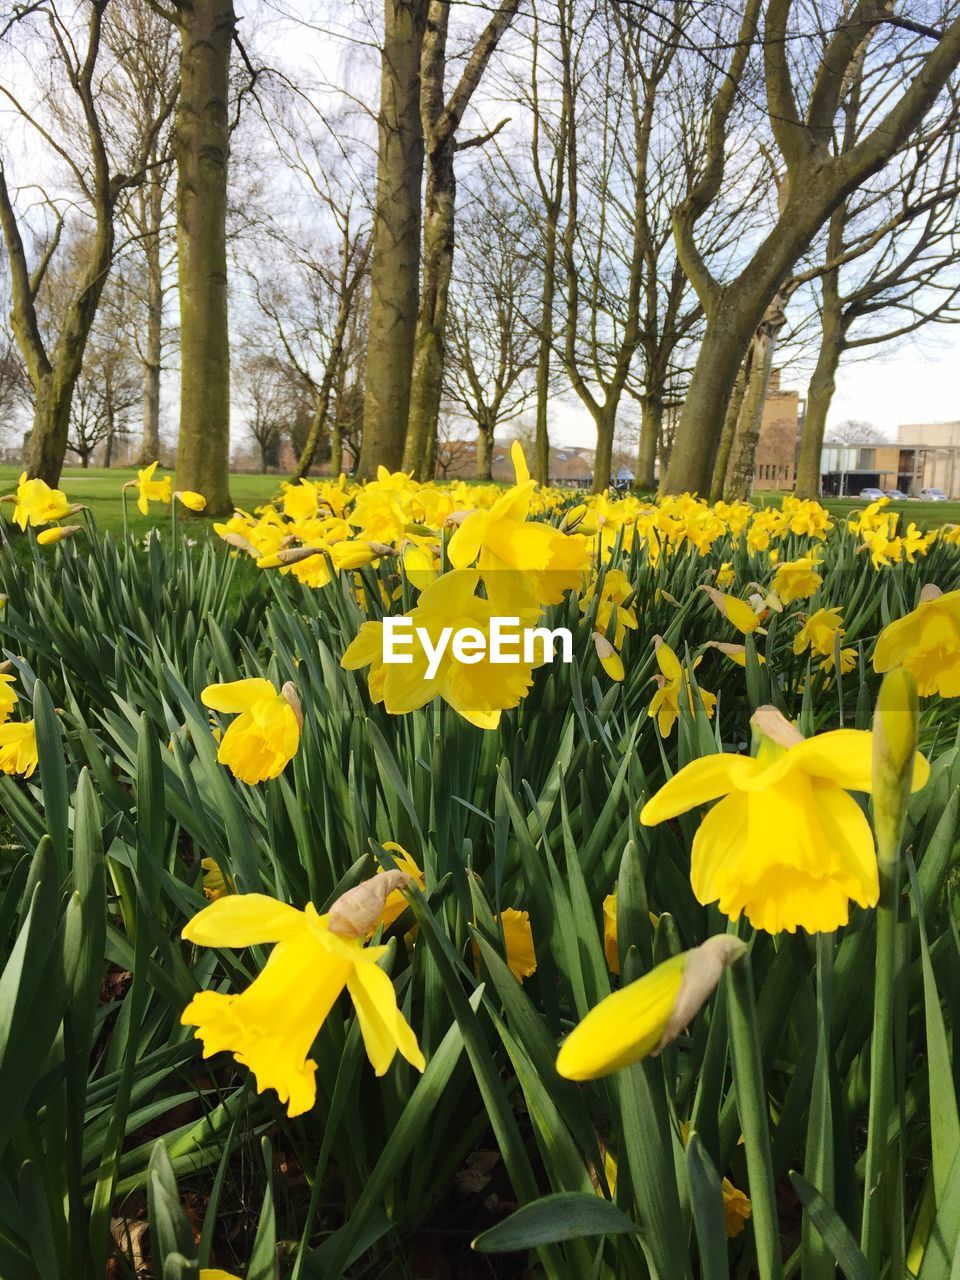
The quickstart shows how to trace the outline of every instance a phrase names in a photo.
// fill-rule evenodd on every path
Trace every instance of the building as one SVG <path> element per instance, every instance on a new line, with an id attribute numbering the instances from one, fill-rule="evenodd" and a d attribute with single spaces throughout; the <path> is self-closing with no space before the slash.
<path id="1" fill-rule="evenodd" d="M 781 369 L 774 369 L 771 373 L 767 396 L 764 406 L 755 461 L 754 488 L 761 490 L 790 490 L 794 488 L 799 435 L 802 428 L 804 404 L 797 390 L 784 390 L 781 385 Z"/>
<path id="2" fill-rule="evenodd" d="M 898 427 L 896 443 L 861 445 L 825 444 L 821 456 L 821 491 L 824 496 L 856 496 L 865 488 L 879 489 L 885 492 L 896 489 L 914 498 L 925 488 L 939 488 L 952 498 L 960 497 L 960 421 L 928 424 L 905 424 Z"/>

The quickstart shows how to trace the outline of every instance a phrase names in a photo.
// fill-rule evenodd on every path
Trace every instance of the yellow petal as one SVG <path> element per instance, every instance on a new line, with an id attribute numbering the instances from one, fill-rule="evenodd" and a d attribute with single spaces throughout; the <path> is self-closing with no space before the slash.
<path id="1" fill-rule="evenodd" d="M 306 927 L 303 912 L 269 896 L 257 892 L 225 896 L 202 910 L 187 923 L 181 934 L 187 940 L 201 946 L 237 948 L 277 942 L 293 936 Z"/>
<path id="2" fill-rule="evenodd" d="M 255 703 L 264 699 L 277 696 L 277 690 L 269 680 L 262 678 L 248 678 L 232 682 L 209 685 L 201 693 L 201 701 L 207 708 L 226 713 L 237 713 L 250 710 Z"/>
<path id="3" fill-rule="evenodd" d="M 425 1068 L 425 1060 L 419 1047 L 414 1033 L 397 1006 L 395 989 L 388 975 L 375 964 L 363 964 L 357 966 L 346 982 L 355 1007 L 366 1051 L 376 1075 L 383 1076 L 398 1051 L 413 1066 L 422 1072 Z"/>
<path id="4" fill-rule="evenodd" d="M 741 778 L 750 778 L 758 769 L 757 763 L 753 758 L 723 753 L 709 756 L 692 761 L 664 784 L 656 794 L 647 801 L 640 813 L 640 821 L 645 825 L 654 825 L 704 804 L 731 791 Z"/>

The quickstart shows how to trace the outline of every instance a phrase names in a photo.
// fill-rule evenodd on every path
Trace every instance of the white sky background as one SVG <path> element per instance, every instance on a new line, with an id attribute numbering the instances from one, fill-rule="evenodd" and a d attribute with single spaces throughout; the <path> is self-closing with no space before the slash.
<path id="1" fill-rule="evenodd" d="M 372 119 L 363 120 L 364 107 L 375 111 L 379 83 L 376 21 L 379 7 L 377 0 L 360 0 L 346 5 L 336 0 L 264 0 L 259 4 L 241 1 L 238 7 L 250 15 L 240 23 L 240 37 L 248 37 L 260 60 L 282 66 L 292 79 L 325 86 L 316 93 L 328 110 L 343 109 L 345 89 L 356 105 L 351 126 L 360 135 L 372 136 Z M 899 424 L 960 419 L 960 326 L 932 326 L 894 346 L 870 348 L 841 364 L 830 419 L 831 425 L 852 418 L 869 422 L 892 439 Z M 551 435 L 556 443 L 589 446 L 595 443 L 594 423 L 571 391 L 551 404 Z M 490 125 L 511 112 L 498 100 L 503 84 L 503 68 L 492 71 L 476 99 L 477 108 L 465 122 L 467 133 Z M 805 395 L 811 364 L 810 354 L 798 360 L 784 351 L 783 385 Z M 4 111 L 5 150 L 21 173 L 23 136 Z M 166 375 L 164 388 L 165 418 L 175 417 L 173 377 Z M 244 284 L 235 278 L 235 307 L 243 307 Z M 242 437 L 243 408 L 236 404 L 237 443 Z M 636 406 L 625 398 L 624 416 L 633 416 Z M 484 162 L 484 154 L 472 151 L 469 163 Z M 265 159 L 265 144 L 258 140 L 254 149 Z"/>

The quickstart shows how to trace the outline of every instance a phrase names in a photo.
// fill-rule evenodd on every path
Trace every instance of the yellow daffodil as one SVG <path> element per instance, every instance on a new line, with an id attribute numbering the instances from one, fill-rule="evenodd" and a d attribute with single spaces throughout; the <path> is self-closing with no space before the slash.
<path id="1" fill-rule="evenodd" d="M 657 686 L 647 713 L 657 721 L 661 736 L 665 738 L 669 736 L 679 716 L 680 698 L 685 697 L 692 715 L 695 711 L 692 688 L 687 673 L 674 651 L 657 636 L 655 640 L 655 655 L 661 674 L 654 677 Z M 708 717 L 712 717 L 716 704 L 716 695 L 700 689 L 700 697 Z"/>
<path id="2" fill-rule="evenodd" d="M 507 908 L 494 920 L 502 926 L 508 968 L 518 981 L 522 981 L 536 972 L 537 962 L 529 913 L 512 908 Z"/>
<path id="3" fill-rule="evenodd" d="M 19 699 L 13 685 L 16 679 L 15 675 L 9 672 L 0 672 L 0 725 L 7 721 L 12 711 Z"/>
<path id="4" fill-rule="evenodd" d="M 415 883 L 421 891 L 425 891 L 425 874 L 413 858 L 403 847 L 394 842 L 384 842 L 382 847 L 395 855 L 395 868 L 405 874 L 411 883 Z M 381 915 L 381 919 L 384 929 L 388 929 L 407 908 L 409 904 L 403 892 L 399 889 L 394 889 L 386 900 Z M 382 875 L 392 868 L 378 866 L 377 873 Z"/>
<path id="5" fill-rule="evenodd" d="M 617 915 L 618 893 L 615 888 L 612 893 L 605 896 L 602 906 L 603 916 L 603 932 L 604 954 L 607 965 L 610 971 L 615 974 L 620 974 L 620 963 L 618 945 L 618 932 Z"/>
<path id="6" fill-rule="evenodd" d="M 74 510 L 66 496 L 61 490 L 52 488 L 39 478 L 28 479 L 24 471 L 20 476 L 16 492 L 7 499 L 14 502 L 13 518 L 22 530 L 26 530 L 28 523 L 32 527 L 38 527 L 64 518 Z"/>
<path id="7" fill-rule="evenodd" d="M 199 1272 L 199 1280 L 240 1280 L 240 1278 L 221 1269 L 216 1269 L 202 1268 Z"/>
<path id="8" fill-rule="evenodd" d="M 750 634 L 758 630 L 761 619 L 750 603 L 731 595 L 725 594 L 708 585 L 701 585 L 700 589 L 706 593 L 713 603 L 735 628 L 744 634 Z"/>
<path id="9" fill-rule="evenodd" d="M 623 661 L 611 642 L 604 636 L 595 631 L 592 636 L 597 656 L 603 669 L 610 678 L 619 682 L 625 678 L 625 669 Z"/>
<path id="10" fill-rule="evenodd" d="M 71 538 L 83 530 L 81 525 L 54 525 L 37 533 L 37 544 L 43 546 L 52 545 Z"/>
<path id="11" fill-rule="evenodd" d="M 295 690 L 287 683 L 279 693 L 271 682 L 261 677 L 205 687 L 201 694 L 202 704 L 215 711 L 237 715 L 220 740 L 217 760 L 229 768 L 239 780 L 251 784 L 277 777 L 298 750 L 302 722 Z"/>
<path id="12" fill-rule="evenodd" d="M 822 583 L 823 577 L 815 570 L 818 562 L 813 556 L 806 556 L 790 562 L 782 562 L 775 573 L 772 584 L 772 588 L 784 606 L 798 599 L 804 599 L 814 595 Z"/>
<path id="13" fill-rule="evenodd" d="M 691 850 L 691 882 L 695 896 L 703 905 L 717 901 L 722 912 L 733 920 L 744 913 L 754 927 L 772 933 L 787 931 L 829 932 L 847 923 L 850 899 L 867 908 L 876 905 L 879 887 L 874 838 L 863 811 L 847 791 L 872 791 L 872 735 L 866 731 L 836 730 L 806 740 L 774 707 L 761 707 L 751 721 L 760 743 L 756 757 L 723 753 L 694 760 L 671 778 L 642 808 L 640 821 L 651 826 L 723 797 L 702 819 Z M 920 754 L 915 759 L 913 786 L 916 791 L 925 784 L 930 769 Z"/>
<path id="14" fill-rule="evenodd" d="M 640 978 L 602 1000 L 571 1033 L 561 1046 L 556 1065 L 557 1072 L 568 1079 L 585 1080 L 604 1076 L 663 1050 L 687 1027 L 718 984 L 724 969 L 747 951 L 744 943 L 730 935 L 718 935 L 696 948 L 671 957 Z"/>
<path id="15" fill-rule="evenodd" d="M 383 622 L 365 622 L 341 659 L 341 666 L 351 670 L 371 666 L 368 684 L 372 700 L 383 703 L 390 714 L 406 714 L 440 696 L 462 716 L 482 729 L 497 728 L 502 710 L 518 705 L 532 683 L 532 662 L 493 664 L 485 654 L 480 661 L 468 664 L 457 661 L 451 644 L 447 644 L 432 676 L 427 675 L 431 663 L 423 645 L 416 640 L 416 629 L 423 629 L 436 651 L 444 632 L 471 627 L 488 643 L 492 618 L 498 614 L 491 601 L 475 595 L 480 575 L 475 569 L 445 573 L 423 591 L 415 608 L 407 614 L 414 628 L 409 663 L 383 663 Z"/>
<path id="16" fill-rule="evenodd" d="M 821 669 L 826 672 L 832 671 L 835 665 L 836 653 L 836 638 L 844 635 L 840 607 L 821 608 L 808 618 L 794 639 L 793 646 L 794 653 L 798 655 L 808 650 L 822 658 Z M 841 674 L 847 674 L 856 664 L 856 649 L 843 647 L 840 652 Z"/>
<path id="17" fill-rule="evenodd" d="M 550 525 L 527 520 L 536 482 L 519 478 L 527 473 L 521 447 L 516 441 L 512 452 L 519 482 L 487 510 L 472 511 L 459 525 L 448 543 L 449 562 L 459 570 L 477 564 L 490 598 L 501 600 L 506 589 L 515 597 L 524 597 L 527 607 L 560 602 L 566 590 L 578 586 L 582 574 L 590 565 L 589 541 L 581 535 L 564 533 Z"/>
<path id="18" fill-rule="evenodd" d="M 723 561 L 715 574 L 715 582 L 717 589 L 724 591 L 735 583 L 736 576 L 731 562 Z"/>
<path id="19" fill-rule="evenodd" d="M 213 857 L 205 857 L 201 859 L 203 887 L 204 896 L 211 901 L 215 901 L 229 894 L 236 892 L 236 886 L 232 877 L 225 876 L 218 862 Z"/>
<path id="20" fill-rule="evenodd" d="M 900 665 L 914 676 L 919 695 L 926 697 L 936 694 L 946 697 L 960 696 L 960 590 L 944 593 L 931 584 L 924 588 L 916 609 L 891 623 L 883 630 L 878 638 L 873 658 L 874 669 L 882 674 Z"/>
<path id="21" fill-rule="evenodd" d="M 205 496 L 195 491 L 184 490 L 182 491 L 176 491 L 173 496 L 175 500 L 180 502 L 183 506 L 192 511 L 197 512 L 201 512 L 205 510 L 206 504 L 206 500 Z"/>
<path id="22" fill-rule="evenodd" d="M 623 643 L 627 629 L 635 630 L 637 626 L 636 612 L 631 608 L 626 607 L 626 602 L 634 593 L 634 587 L 625 573 L 618 569 L 608 569 L 598 590 L 598 579 L 594 579 L 579 601 L 580 614 L 586 615 L 596 600 L 595 629 L 604 636 L 608 635 L 611 621 L 615 619 L 614 634 L 610 638 L 614 648 L 619 650 Z"/>
<path id="23" fill-rule="evenodd" d="M 170 504 L 172 492 L 172 478 L 168 475 L 156 481 L 153 477 L 159 463 L 155 461 L 148 466 L 138 471 L 136 480 L 128 483 L 138 490 L 137 506 L 142 515 L 149 515 L 149 502 L 153 501 L 165 504 Z"/>
<path id="24" fill-rule="evenodd" d="M 303 911 L 261 894 L 228 895 L 212 903 L 189 922 L 182 932 L 185 939 L 199 946 L 235 948 L 275 943 L 267 965 L 249 987 L 238 995 L 203 990 L 191 1000 L 180 1018 L 184 1025 L 195 1025 L 207 1058 L 226 1050 L 254 1073 L 258 1091 L 274 1089 L 292 1117 L 307 1111 L 315 1104 L 315 1064 L 307 1054 L 339 994 L 346 988 L 354 1004 L 367 1054 L 378 1077 L 386 1072 L 397 1052 L 421 1072 L 426 1066 L 415 1035 L 398 1008 L 393 983 L 377 963 L 389 947 L 364 945 L 364 937 L 387 897 L 404 877 L 392 872 L 357 887 L 367 898 L 375 885 L 377 911 L 371 914 L 365 901 L 357 913 L 357 890 L 350 891 L 323 916 L 309 902 Z"/>
<path id="25" fill-rule="evenodd" d="M 39 764 L 34 720 L 15 722 L 8 720 L 0 725 L 0 771 L 9 775 L 31 776 Z"/>

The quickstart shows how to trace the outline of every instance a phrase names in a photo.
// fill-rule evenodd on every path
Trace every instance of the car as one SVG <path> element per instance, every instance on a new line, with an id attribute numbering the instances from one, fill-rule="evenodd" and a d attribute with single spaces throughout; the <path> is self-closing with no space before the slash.
<path id="1" fill-rule="evenodd" d="M 863 499 L 873 502 L 881 499 L 885 496 L 882 490 L 872 487 L 861 489 L 858 496 Z"/>
<path id="2" fill-rule="evenodd" d="M 890 490 L 884 491 L 886 496 L 890 499 L 896 501 L 904 501 L 908 500 L 908 495 L 899 489 L 892 489 Z"/>
<path id="3" fill-rule="evenodd" d="M 919 496 L 922 501 L 934 502 L 949 501 L 948 497 L 942 489 L 930 487 L 921 489 Z"/>

